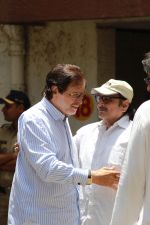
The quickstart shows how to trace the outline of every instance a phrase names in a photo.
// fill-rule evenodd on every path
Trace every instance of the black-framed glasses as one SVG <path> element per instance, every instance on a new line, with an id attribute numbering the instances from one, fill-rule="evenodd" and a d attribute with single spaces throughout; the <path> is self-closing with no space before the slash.
<path id="1" fill-rule="evenodd" d="M 96 95 L 94 96 L 95 98 L 96 103 L 100 103 L 98 102 L 102 101 L 106 104 L 107 104 L 113 101 L 113 99 L 121 99 L 125 100 L 125 98 L 121 96 L 112 96 L 114 95 L 110 96 L 100 95 Z"/>
<path id="2" fill-rule="evenodd" d="M 146 77 L 145 79 L 144 77 L 144 80 L 147 85 L 150 84 L 150 77 Z"/>

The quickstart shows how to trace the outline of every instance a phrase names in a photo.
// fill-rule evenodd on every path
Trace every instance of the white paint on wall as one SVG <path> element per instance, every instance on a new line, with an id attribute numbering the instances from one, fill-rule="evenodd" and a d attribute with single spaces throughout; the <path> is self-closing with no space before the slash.
<path id="1" fill-rule="evenodd" d="M 0 79 L 0 97 L 4 97 L 8 94 L 11 89 L 24 90 L 24 34 L 24 30 L 22 26 L 12 25 L 0 25 Z M 0 124 L 4 123 L 5 122 L 2 113 L 0 113 Z M 4 105 L 0 105 L 0 110 L 3 106 Z"/>
<path id="2" fill-rule="evenodd" d="M 87 92 L 90 93 L 91 88 L 97 86 L 97 40 L 96 25 L 94 22 L 82 21 L 73 21 L 71 22 L 50 22 L 42 26 L 30 26 L 28 29 L 28 45 L 26 57 L 26 69 L 26 76 L 29 96 L 31 97 L 32 103 L 35 103 L 41 99 L 41 93 L 43 89 L 46 75 L 53 65 L 60 63 L 66 63 L 75 64 L 81 67 L 85 74 L 88 84 L 87 88 Z M 97 120 L 96 110 L 95 109 L 90 118 L 86 121 L 79 121 L 72 117 L 70 121 L 73 132 L 75 132 L 78 128 L 87 123 Z"/>
<path id="3" fill-rule="evenodd" d="M 113 68 L 114 60 L 108 68 L 107 64 L 112 57 L 113 49 L 112 40 L 114 40 L 114 35 L 113 31 L 101 31 L 98 29 L 95 21 L 78 21 L 62 22 L 50 22 L 40 25 L 33 25 L 27 26 L 24 32 L 23 27 L 19 26 L 0 25 L 0 78 L 1 76 L 0 85 L 0 96 L 6 96 L 11 88 L 15 88 L 20 89 L 24 89 L 24 79 L 25 81 L 25 85 L 32 104 L 37 103 L 42 97 L 42 91 L 44 87 L 46 75 L 53 66 L 59 63 L 64 63 L 75 64 L 81 67 L 82 70 L 85 74 L 87 81 L 87 93 L 90 94 L 91 88 L 98 86 L 105 76 L 104 74 L 106 69 L 107 72 Z M 80 121 L 73 117 L 70 118 L 70 122 L 73 133 L 79 128 L 84 125 L 98 120 L 97 116 L 96 105 L 91 115 L 85 120 Z M 107 56 L 107 52 L 110 48 L 111 45 L 110 57 Z M 0 118 L 0 122 L 3 121 L 1 112 Z M 25 40 L 23 35 L 25 31 Z M 24 42 L 25 44 L 25 50 L 24 47 Z M 25 60 L 24 57 L 24 52 L 25 54 Z"/>

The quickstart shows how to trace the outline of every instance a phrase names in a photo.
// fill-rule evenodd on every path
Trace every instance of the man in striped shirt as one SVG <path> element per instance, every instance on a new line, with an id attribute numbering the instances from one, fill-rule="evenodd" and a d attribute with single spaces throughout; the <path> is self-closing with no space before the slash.
<path id="1" fill-rule="evenodd" d="M 81 104 L 84 94 L 86 83 L 82 72 L 79 67 L 73 65 L 63 64 L 59 64 L 47 74 L 43 99 L 20 116 L 18 127 L 18 141 L 20 149 L 17 161 L 15 173 L 11 191 L 9 206 L 8 225 L 80 225 L 80 220 L 79 207 L 78 202 L 79 198 L 78 193 L 78 185 L 84 185 L 89 184 L 92 182 L 96 184 L 107 185 L 111 187 L 115 186 L 119 180 L 117 171 L 104 168 L 90 172 L 88 169 L 80 169 L 78 166 L 78 162 L 76 149 L 72 140 L 72 136 L 68 121 L 68 116 L 74 115 Z M 108 178 L 110 182 L 106 182 Z"/>

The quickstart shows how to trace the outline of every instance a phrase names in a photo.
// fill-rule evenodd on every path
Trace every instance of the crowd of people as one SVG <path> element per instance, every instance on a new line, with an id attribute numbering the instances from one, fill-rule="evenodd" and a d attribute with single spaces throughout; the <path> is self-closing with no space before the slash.
<path id="1" fill-rule="evenodd" d="M 98 115 L 100 121 L 89 124 L 79 129 L 73 138 L 67 117 L 74 115 L 81 104 L 85 94 L 86 82 L 84 74 L 78 66 L 67 64 L 58 64 L 47 74 L 42 99 L 38 103 L 31 107 L 29 98 L 23 91 L 13 90 L 5 97 L 0 99 L 0 104 L 4 104 L 2 110 L 5 119 L 10 124 L 4 124 L 0 129 L 0 220 L 1 225 L 81 225 L 146 225 L 150 223 L 149 209 L 150 193 L 149 189 L 150 171 L 149 167 L 150 125 L 150 101 L 143 103 L 136 112 L 134 117 L 134 110 L 132 106 L 132 101 L 134 93 L 130 84 L 125 81 L 119 80 L 111 79 L 99 87 L 92 88 L 91 93 L 95 99 Z M 150 53 L 148 52 L 142 62 L 147 77 L 144 79 L 147 85 L 147 91 L 150 92 Z"/>

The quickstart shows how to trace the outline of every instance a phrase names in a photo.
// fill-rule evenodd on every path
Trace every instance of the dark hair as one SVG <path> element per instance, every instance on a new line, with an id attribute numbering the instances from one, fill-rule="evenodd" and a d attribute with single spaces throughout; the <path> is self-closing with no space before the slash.
<path id="1" fill-rule="evenodd" d="M 133 120 L 135 112 L 136 111 L 134 107 L 133 109 L 132 101 L 129 105 L 128 109 L 127 110 L 122 116 L 127 115 L 128 115 L 130 120 Z M 118 95 L 121 97 L 120 102 L 121 104 L 122 100 L 124 100 L 122 101 L 127 100 L 125 97 L 120 94 Z"/>
<path id="2" fill-rule="evenodd" d="M 53 85 L 57 86 L 60 93 L 63 93 L 68 87 L 71 83 L 78 84 L 82 83 L 83 81 L 84 79 L 85 81 L 84 75 L 80 68 L 78 66 L 69 64 L 58 64 L 47 74 L 45 87 L 43 91 L 45 95 L 48 100 L 52 99 L 53 95 L 52 91 L 51 89 Z"/>
<path id="3" fill-rule="evenodd" d="M 29 99 L 26 93 L 22 91 L 18 90 L 11 90 L 8 95 L 4 98 L 2 98 L 4 97 L 0 98 L 0 104 L 9 103 L 9 101 L 14 102 L 18 105 L 21 104 L 23 104 L 26 111 L 29 107 L 30 109 L 31 104 Z"/>
<path id="4" fill-rule="evenodd" d="M 128 108 L 126 112 L 125 111 L 124 115 L 128 115 L 130 120 L 133 120 L 134 116 L 136 111 L 134 107 L 133 109 L 133 107 L 132 103 L 131 103 Z"/>
<path id="5" fill-rule="evenodd" d="M 146 52 L 148 53 L 145 53 L 144 58 L 142 61 L 144 71 L 148 74 L 150 74 L 150 52 Z"/>

